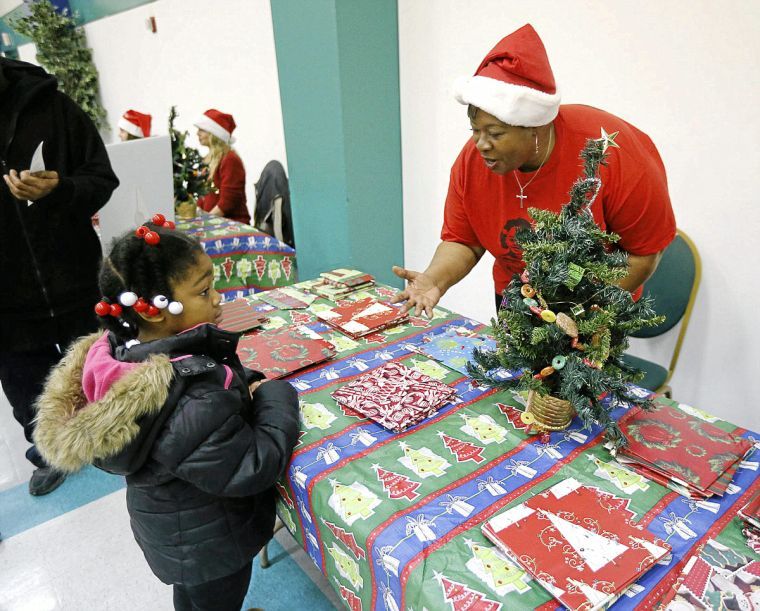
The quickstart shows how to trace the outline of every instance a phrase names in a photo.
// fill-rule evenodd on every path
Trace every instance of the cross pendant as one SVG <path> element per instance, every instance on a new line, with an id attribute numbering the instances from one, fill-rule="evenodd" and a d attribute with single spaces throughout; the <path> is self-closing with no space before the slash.
<path id="1" fill-rule="evenodd" d="M 516 198 L 520 199 L 520 205 L 521 209 L 523 208 L 524 200 L 527 199 L 528 196 L 524 195 L 522 191 L 521 191 L 519 195 L 515 195 Z"/>

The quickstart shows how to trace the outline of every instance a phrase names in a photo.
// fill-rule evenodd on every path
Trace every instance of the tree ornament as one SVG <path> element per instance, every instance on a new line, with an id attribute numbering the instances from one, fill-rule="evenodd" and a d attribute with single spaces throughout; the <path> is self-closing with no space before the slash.
<path id="1" fill-rule="evenodd" d="M 521 274 L 520 278 L 523 283 L 528 283 L 529 281 L 529 274 L 527 269 L 525 269 Z"/>
<path id="2" fill-rule="evenodd" d="M 580 304 L 574 304 L 571 308 L 570 310 L 572 314 L 576 319 L 584 314 L 585 310 L 585 308 Z"/>
<path id="3" fill-rule="evenodd" d="M 569 316 L 563 312 L 560 312 L 556 317 L 556 324 L 564 333 L 572 338 L 578 338 L 578 328 L 576 322 Z"/>
<path id="4" fill-rule="evenodd" d="M 541 316 L 542 309 L 538 306 L 529 306 L 530 311 L 535 314 L 539 316 Z"/>
<path id="5" fill-rule="evenodd" d="M 554 323 L 556 320 L 556 315 L 553 311 L 549 310 L 543 310 L 540 315 L 543 320 L 548 323 Z"/>
<path id="6" fill-rule="evenodd" d="M 94 309 L 97 315 L 102 317 L 106 316 L 110 314 L 110 304 L 105 301 L 101 301 L 96 304 Z"/>
<path id="7" fill-rule="evenodd" d="M 152 302 L 155 307 L 161 309 L 165 309 L 169 305 L 169 301 L 167 297 L 163 295 L 157 295 L 153 298 Z"/>
<path id="8" fill-rule="evenodd" d="M 538 307 L 538 303 L 535 299 L 529 298 L 523 298 L 523 303 L 530 308 L 531 307 Z"/>
<path id="9" fill-rule="evenodd" d="M 126 307 L 130 307 L 134 306 L 138 299 L 137 295 L 133 292 L 129 291 L 125 291 L 119 295 L 118 300 L 120 304 Z"/>
<path id="10" fill-rule="evenodd" d="M 552 366 L 556 371 L 560 370 L 565 367 L 566 361 L 566 356 L 558 355 L 553 358 L 552 362 Z"/>
<path id="11" fill-rule="evenodd" d="M 532 298 L 536 293 L 535 289 L 530 285 L 528 284 L 524 284 L 521 288 L 521 294 L 526 298 Z"/>
<path id="12" fill-rule="evenodd" d="M 586 269 L 574 263 L 569 263 L 567 269 L 567 278 L 565 281 L 565 286 L 572 290 L 576 287 L 582 278 Z"/>
<path id="13" fill-rule="evenodd" d="M 543 368 L 540 373 L 542 378 L 544 378 L 550 376 L 555 373 L 555 369 L 551 366 L 546 366 L 548 367 Z"/>
<path id="14" fill-rule="evenodd" d="M 180 315 L 183 311 L 184 307 L 182 303 L 177 301 L 171 301 L 168 305 L 168 310 L 171 314 L 176 315 Z"/>

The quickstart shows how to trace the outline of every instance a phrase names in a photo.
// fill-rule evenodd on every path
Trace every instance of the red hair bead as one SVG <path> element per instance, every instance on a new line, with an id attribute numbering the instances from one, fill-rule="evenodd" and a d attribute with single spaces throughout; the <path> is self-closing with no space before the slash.
<path id="1" fill-rule="evenodd" d="M 158 213 L 153 216 L 151 220 L 153 224 L 160 226 L 162 226 L 166 221 L 166 217 L 162 214 Z"/>
<path id="2" fill-rule="evenodd" d="M 144 238 L 145 236 L 149 231 L 149 230 L 146 226 L 142 225 L 135 230 L 135 235 L 139 238 Z"/>
<path id="3" fill-rule="evenodd" d="M 104 301 L 101 301 L 96 304 L 94 309 L 97 315 L 102 317 L 107 316 L 110 312 L 110 305 Z"/>
<path id="4" fill-rule="evenodd" d="M 160 312 L 160 310 L 156 307 L 152 305 L 149 305 L 147 309 L 147 314 L 149 317 L 153 317 L 157 316 Z"/>
<path id="5" fill-rule="evenodd" d="M 163 227 L 173 230 L 176 226 L 174 222 L 168 220 L 163 223 Z"/>
<path id="6" fill-rule="evenodd" d="M 145 242 L 151 246 L 156 245 L 160 242 L 160 236 L 157 232 L 149 231 L 144 235 Z"/>
<path id="7" fill-rule="evenodd" d="M 136 312 L 144 312 L 148 309 L 149 305 L 143 298 L 138 298 L 133 307 Z"/>
<path id="8" fill-rule="evenodd" d="M 111 316 L 116 317 L 120 316 L 122 312 L 122 306 L 117 303 L 113 303 L 115 304 L 111 304 L 109 308 L 109 312 Z"/>

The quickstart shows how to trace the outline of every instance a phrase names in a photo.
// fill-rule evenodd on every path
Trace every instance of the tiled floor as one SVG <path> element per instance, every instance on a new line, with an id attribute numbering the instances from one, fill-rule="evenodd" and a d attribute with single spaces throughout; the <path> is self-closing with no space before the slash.
<path id="1" fill-rule="evenodd" d="M 0 544 L 0 611 L 102 611 L 141 610 L 160 611 L 172 609 L 172 590 L 153 576 L 132 536 L 125 504 L 124 479 L 89 468 L 71 477 L 57 490 L 45 497 L 30 497 L 25 486 L 34 467 L 24 459 L 24 452 L 28 446 L 4 396 L 0 392 L 0 531 L 4 539 Z M 319 611 L 342 607 L 335 594 L 304 552 L 283 528 L 270 545 L 271 567 L 263 571 L 255 561 L 254 573 L 244 607 L 259 606 L 267 611 L 304 609 Z"/>

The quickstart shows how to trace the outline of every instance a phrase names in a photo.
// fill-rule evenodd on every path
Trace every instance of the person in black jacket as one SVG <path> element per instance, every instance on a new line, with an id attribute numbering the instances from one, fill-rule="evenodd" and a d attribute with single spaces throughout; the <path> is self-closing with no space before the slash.
<path id="1" fill-rule="evenodd" d="M 223 331 L 213 324 L 220 319 L 220 295 L 213 289 L 213 263 L 195 239 L 163 227 L 164 218 L 157 214 L 151 223 L 116 240 L 101 269 L 100 284 L 103 297 L 96 307 L 108 332 L 84 337 L 75 343 L 51 375 L 39 400 L 35 442 L 47 462 L 69 473 L 91 462 L 108 472 L 126 475 L 128 509 L 134 535 L 156 577 L 174 587 L 175 610 L 239 610 L 251 579 L 252 559 L 273 535 L 275 494 L 273 485 L 284 472 L 299 434 L 298 393 L 284 381 L 263 381 L 263 375 L 244 368 L 235 353 L 239 334 Z"/>
<path id="2" fill-rule="evenodd" d="M 92 121 L 71 99 L 57 90 L 57 80 L 40 68 L 26 63 L 0 57 L 0 167 L 3 177 L 0 187 L 0 275 L 4 289 L 0 307 L 0 382 L 28 441 L 33 440 L 33 404 L 51 367 L 58 362 L 70 340 L 98 328 L 91 304 L 97 297 L 97 276 L 101 255 L 100 245 L 90 219 L 109 199 L 118 182 L 112 170 L 102 141 Z M 28 459 L 37 467 L 29 483 L 29 492 L 36 495 L 49 493 L 62 482 L 64 475 L 50 468 L 32 445 L 26 453 Z"/>

